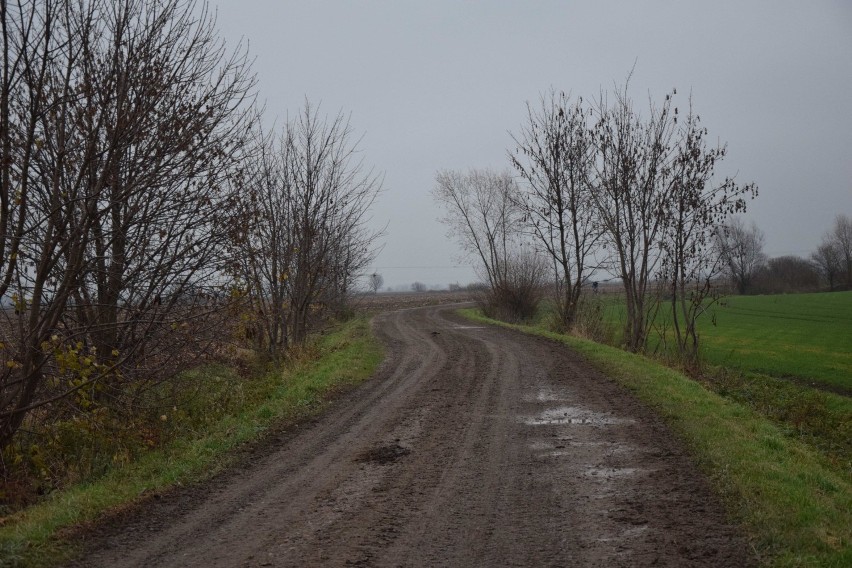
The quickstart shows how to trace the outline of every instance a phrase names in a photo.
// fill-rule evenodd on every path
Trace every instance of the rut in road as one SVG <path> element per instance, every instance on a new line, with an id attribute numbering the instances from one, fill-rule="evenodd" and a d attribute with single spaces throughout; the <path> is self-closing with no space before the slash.
<path id="1" fill-rule="evenodd" d="M 618 385 L 595 371 L 562 345 L 507 330 L 473 324 L 453 314 L 451 308 L 430 307 L 382 314 L 373 325 L 388 347 L 388 358 L 374 378 L 340 398 L 323 417 L 287 438 L 267 442 L 258 458 L 196 490 L 168 495 L 130 519 L 97 535 L 79 565 L 92 566 L 654 566 L 739 566 L 751 564 L 744 540 L 729 523 L 705 480 L 661 421 Z"/>

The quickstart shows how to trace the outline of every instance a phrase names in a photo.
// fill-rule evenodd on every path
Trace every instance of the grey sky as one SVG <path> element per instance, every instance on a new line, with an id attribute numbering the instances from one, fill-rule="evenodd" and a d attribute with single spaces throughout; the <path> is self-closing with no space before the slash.
<path id="1" fill-rule="evenodd" d="M 429 196 L 437 169 L 508 168 L 506 150 L 512 146 L 508 131 L 516 131 L 524 119 L 525 103 L 551 87 L 589 98 L 623 80 L 636 59 L 636 69 L 631 83 L 634 99 L 661 98 L 673 86 L 684 96 L 692 89 L 694 105 L 711 135 L 728 142 L 729 155 L 718 172 L 758 183 L 760 193 L 747 214 L 766 232 L 768 254 L 810 254 L 838 213 L 852 214 L 852 1 L 675 2 L 391 1 L 378 2 L 334 1 L 214 0 L 221 32 L 231 45 L 244 36 L 249 42 L 269 120 L 297 111 L 306 97 L 331 115 L 340 110 L 351 114 L 355 132 L 364 135 L 361 147 L 366 162 L 385 172 L 385 190 L 374 209 L 374 224 L 388 224 L 383 250 L 374 267 L 390 286 L 419 281 L 434 284 L 473 281 L 473 270 L 458 261 L 458 250 L 435 219 L 441 215 Z"/>

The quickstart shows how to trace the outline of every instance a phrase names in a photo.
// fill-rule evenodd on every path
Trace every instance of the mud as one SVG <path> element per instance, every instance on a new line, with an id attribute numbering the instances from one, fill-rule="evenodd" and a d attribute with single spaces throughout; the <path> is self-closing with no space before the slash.
<path id="1" fill-rule="evenodd" d="M 727 519 L 706 481 L 662 422 L 618 385 L 587 366 L 578 356 L 558 344 L 506 330 L 472 325 L 452 314 L 452 308 L 430 307 L 378 315 L 373 326 L 388 346 L 388 358 L 374 378 L 338 399 L 323 417 L 288 434 L 273 437 L 246 456 L 245 465 L 201 486 L 167 494 L 124 519 L 90 533 L 81 566 L 751 566 L 745 541 Z"/>

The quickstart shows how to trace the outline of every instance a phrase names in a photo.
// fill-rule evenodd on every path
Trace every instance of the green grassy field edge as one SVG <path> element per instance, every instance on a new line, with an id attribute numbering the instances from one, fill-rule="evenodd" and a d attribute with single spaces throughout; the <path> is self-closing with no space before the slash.
<path id="1" fill-rule="evenodd" d="M 197 482 L 208 478 L 230 463 L 229 457 L 238 446 L 257 439 L 274 424 L 302 419 L 318 414 L 331 394 L 344 386 L 357 384 L 372 375 L 382 358 L 381 346 L 370 332 L 368 318 L 360 317 L 345 324 L 338 330 L 322 338 L 318 345 L 321 355 L 317 360 L 306 362 L 286 371 L 270 372 L 265 376 L 248 380 L 274 381 L 273 395 L 257 405 L 245 408 L 238 414 L 225 416 L 199 439 L 178 440 L 167 447 L 150 452 L 143 459 L 111 473 L 96 482 L 55 493 L 43 502 L 5 519 L 0 530 L 0 566 L 53 566 L 68 560 L 76 551 L 74 545 L 60 538 L 64 529 L 92 522 L 106 513 L 122 509 L 143 498 L 146 493 L 156 493 L 178 485 Z"/>
<path id="2" fill-rule="evenodd" d="M 463 309 L 458 312 L 472 320 L 502 326 L 561 342 L 584 356 L 586 360 L 635 393 L 638 398 L 658 412 L 687 444 L 699 465 L 710 477 L 734 519 L 743 526 L 761 564 L 774 566 L 852 566 L 852 488 L 848 476 L 833 469 L 805 445 L 787 437 L 773 424 L 750 409 L 716 395 L 682 374 L 641 356 L 583 339 L 525 326 L 508 324 L 487 318 L 475 309 Z"/>

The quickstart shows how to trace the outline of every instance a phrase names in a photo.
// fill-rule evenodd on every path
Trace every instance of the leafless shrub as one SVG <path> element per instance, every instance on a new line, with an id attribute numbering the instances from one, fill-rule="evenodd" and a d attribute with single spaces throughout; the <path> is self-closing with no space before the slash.
<path id="1" fill-rule="evenodd" d="M 484 313 L 490 317 L 510 322 L 518 322 L 531 319 L 535 315 L 543 294 L 543 286 L 546 280 L 547 266 L 541 256 L 531 251 L 524 251 L 511 254 L 507 259 L 503 276 L 499 284 L 491 287 L 484 291 L 480 304 Z"/>

